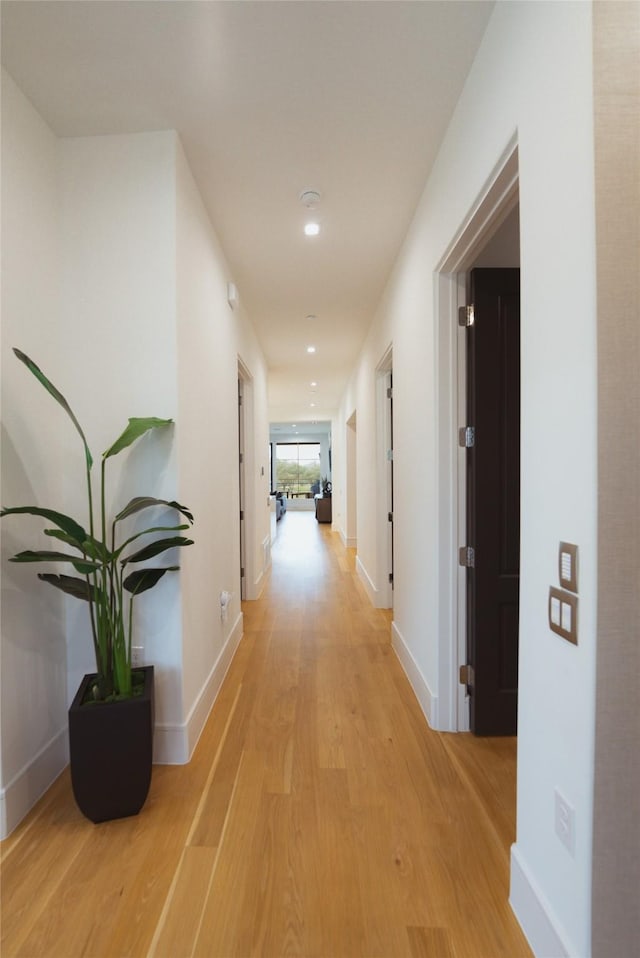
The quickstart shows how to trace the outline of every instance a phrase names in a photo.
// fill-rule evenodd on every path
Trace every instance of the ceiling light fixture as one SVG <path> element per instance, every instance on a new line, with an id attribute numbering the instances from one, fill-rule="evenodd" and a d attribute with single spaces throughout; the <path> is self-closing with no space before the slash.
<path id="1" fill-rule="evenodd" d="M 312 381 L 310 384 L 311 388 L 313 388 L 317 387 L 317 383 L 316 381 Z"/>
<path id="2" fill-rule="evenodd" d="M 310 237 L 319 235 L 320 229 L 320 225 L 316 222 L 309 222 L 305 224 L 304 229 L 305 235 Z"/>
<path id="3" fill-rule="evenodd" d="M 312 321 L 316 319 L 318 317 L 314 314 L 308 314 L 306 317 L 307 320 Z"/>
<path id="4" fill-rule="evenodd" d="M 308 345 L 306 350 L 308 354 L 312 354 L 316 352 L 316 347 L 312 345 Z"/>
<path id="5" fill-rule="evenodd" d="M 317 405 L 313 402 L 311 402 L 310 405 L 311 408 L 313 408 Z"/>

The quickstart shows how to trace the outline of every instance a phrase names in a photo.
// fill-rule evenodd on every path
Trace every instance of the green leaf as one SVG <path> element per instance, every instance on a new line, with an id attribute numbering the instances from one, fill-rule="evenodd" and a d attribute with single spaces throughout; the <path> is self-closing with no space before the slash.
<path id="1" fill-rule="evenodd" d="M 57 529 L 45 529 L 44 534 L 49 537 L 54 538 L 74 548 L 79 549 L 84 552 L 87 551 L 82 547 L 70 536 L 64 531 Z"/>
<path id="2" fill-rule="evenodd" d="M 73 519 L 65 515 L 52 510 L 40 508 L 36 506 L 27 506 L 4 509 L 0 510 L 0 518 L 13 514 L 26 514 L 44 517 L 55 524 L 70 536 L 73 544 L 83 551 L 83 545 L 89 537 L 84 529 Z"/>
<path id="3" fill-rule="evenodd" d="M 163 568 L 151 568 L 134 571 L 123 581 L 123 587 L 135 596 L 155 586 L 165 573 L 171 571 L 178 571 L 178 566 Z"/>
<path id="4" fill-rule="evenodd" d="M 39 573 L 38 578 L 74 597 L 87 601 L 95 599 L 95 595 L 93 587 L 84 580 L 64 575 L 56 575 L 48 573 Z"/>
<path id="5" fill-rule="evenodd" d="M 106 452 L 103 453 L 103 459 L 113 456 L 129 446 L 135 441 L 147 432 L 155 428 L 164 427 L 172 423 L 173 419 L 161 419 L 154 417 L 146 418 L 130 418 L 128 421 L 129 424 L 121 435 Z"/>
<path id="6" fill-rule="evenodd" d="M 188 509 L 175 501 L 170 501 L 149 497 L 134 497 L 122 511 L 115 517 L 115 521 L 119 521 L 146 508 L 154 506 L 166 506 L 175 509 L 187 518 L 193 524 L 193 516 Z"/>
<path id="7" fill-rule="evenodd" d="M 155 533 L 172 531 L 170 532 L 182 531 L 189 528 L 189 524 L 180 524 L 182 525 L 170 526 L 165 526 L 151 527 L 141 531 L 132 536 L 120 545 L 118 549 L 113 554 L 111 558 L 118 559 L 123 551 L 133 542 L 141 537 Z"/>
<path id="8" fill-rule="evenodd" d="M 102 568 L 102 564 L 91 561 L 79 559 L 66 553 L 61 553 L 50 551 L 40 551 L 26 550 L 11 557 L 9 561 L 20 563 L 39 562 L 70 562 L 78 572 L 88 574 Z"/>
<path id="9" fill-rule="evenodd" d="M 113 556 L 100 541 L 90 536 L 88 536 L 80 546 L 71 536 L 61 530 L 49 529 L 45 529 L 44 534 L 63 542 L 71 547 L 79 549 L 87 556 L 103 564 L 107 563 Z"/>
<path id="10" fill-rule="evenodd" d="M 62 407 L 70 417 L 83 441 L 88 469 L 91 468 L 93 461 L 84 433 L 76 417 L 64 396 L 59 391 L 50 381 L 40 369 L 28 356 L 18 349 L 14 347 L 13 351 L 16 356 L 32 373 L 50 394 Z"/>
<path id="11" fill-rule="evenodd" d="M 157 540 L 147 545 L 137 552 L 121 560 L 124 567 L 127 563 L 144 561 L 172 548 L 186 546 L 193 544 L 193 540 L 180 536 L 175 536 Z"/>

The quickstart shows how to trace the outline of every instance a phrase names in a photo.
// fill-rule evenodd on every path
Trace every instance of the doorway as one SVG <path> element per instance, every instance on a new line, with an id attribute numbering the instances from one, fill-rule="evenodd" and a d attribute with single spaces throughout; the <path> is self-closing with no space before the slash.
<path id="1" fill-rule="evenodd" d="M 239 510 L 238 517 L 240 590 L 241 598 L 249 600 L 257 598 L 262 587 L 261 582 L 265 569 L 259 549 L 251 546 L 256 542 L 257 531 L 256 524 L 256 480 L 265 486 L 264 465 L 256 465 L 254 397 L 253 380 L 248 367 L 238 356 L 237 378 L 238 390 L 238 470 Z M 252 479 L 258 472 L 258 467 L 262 472 L 259 480 Z"/>
<path id="2" fill-rule="evenodd" d="M 357 451 L 356 447 L 357 429 L 357 421 L 355 409 L 347 421 L 346 428 L 346 512 L 345 545 L 349 548 L 357 548 Z"/>
<path id="3" fill-rule="evenodd" d="M 238 369 L 238 387 L 238 470 L 239 492 L 239 539 L 241 599 L 245 601 L 247 597 L 246 582 L 246 529 L 245 520 L 246 502 L 245 479 L 245 427 L 244 404 L 244 381 Z"/>
<path id="4" fill-rule="evenodd" d="M 466 414 L 460 437 L 466 458 L 466 535 L 461 557 L 466 579 L 466 656 L 461 676 L 468 696 L 470 730 L 477 735 L 516 735 L 517 725 L 520 527 L 520 268 L 474 268 L 470 271 L 467 303 L 462 310 L 466 343 Z M 518 230 L 513 248 L 503 258 L 519 259 Z M 510 234 L 511 218 L 497 236 Z"/>
<path id="5" fill-rule="evenodd" d="M 483 190 L 437 267 L 438 363 L 438 478 L 439 524 L 438 530 L 439 590 L 442 600 L 439 606 L 439 693 L 437 727 L 442 730 L 470 730 L 469 670 L 463 667 L 471 664 L 467 658 L 468 575 L 465 563 L 469 560 L 467 536 L 467 453 L 465 432 L 467 423 L 467 375 L 466 328 L 459 325 L 459 308 L 468 305 L 469 275 L 472 269 L 487 267 L 519 267 L 518 149 L 515 135 L 497 163 Z"/>
<path id="6" fill-rule="evenodd" d="M 377 368 L 376 390 L 377 446 L 377 486 L 379 493 L 377 504 L 377 550 L 378 586 L 375 605 L 380 608 L 393 608 L 394 582 L 395 571 L 394 564 L 394 512 L 393 433 L 393 357 L 392 350 L 390 346 Z"/>

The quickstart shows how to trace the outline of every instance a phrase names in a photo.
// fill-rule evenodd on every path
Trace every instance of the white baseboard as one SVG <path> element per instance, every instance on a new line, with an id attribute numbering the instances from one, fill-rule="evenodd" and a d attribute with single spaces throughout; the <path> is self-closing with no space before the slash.
<path id="1" fill-rule="evenodd" d="M 50 740 L 38 753 L 9 783 L 6 787 L 0 790 L 0 840 L 6 838 L 17 826 L 65 768 L 69 760 L 68 731 L 66 726 Z"/>
<path id="2" fill-rule="evenodd" d="M 178 724 L 155 724 L 153 764 L 185 764 L 189 762 L 220 689 L 243 634 L 243 616 L 240 612 L 220 653 L 210 672 L 208 677 L 185 722 Z"/>
<path id="3" fill-rule="evenodd" d="M 567 937 L 555 917 L 549 904 L 535 882 L 516 844 L 511 846 L 511 877 L 509 902 L 536 958 L 565 958 L 579 953 L 569 945 Z"/>
<path id="4" fill-rule="evenodd" d="M 356 570 L 359 577 L 362 582 L 369 597 L 374 607 L 378 608 L 379 591 L 374 584 L 367 572 L 359 556 L 356 556 Z"/>
<path id="5" fill-rule="evenodd" d="M 421 708 L 430 727 L 434 729 L 438 729 L 438 699 L 430 689 L 407 644 L 400 632 L 395 622 L 392 622 L 392 646 L 417 698 Z"/>
<path id="6" fill-rule="evenodd" d="M 340 538 L 343 544 L 347 548 L 357 548 L 357 537 L 348 537 L 342 527 L 339 531 Z"/>

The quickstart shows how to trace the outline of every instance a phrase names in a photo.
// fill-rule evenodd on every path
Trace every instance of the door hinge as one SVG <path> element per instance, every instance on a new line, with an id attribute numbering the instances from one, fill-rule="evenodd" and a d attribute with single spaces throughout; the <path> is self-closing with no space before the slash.
<path id="1" fill-rule="evenodd" d="M 390 511 L 388 513 L 388 520 L 389 522 L 393 522 L 393 513 L 394 512 Z"/>
<path id="2" fill-rule="evenodd" d="M 244 511 L 242 510 L 240 510 L 240 520 L 243 521 L 244 519 Z"/>
<path id="3" fill-rule="evenodd" d="M 240 572 L 241 578 L 244 578 L 245 576 L 245 571 L 244 567 L 241 567 Z"/>
<path id="4" fill-rule="evenodd" d="M 475 444 L 475 427 L 471 426 L 466 426 L 459 429 L 458 439 L 460 448 L 473 448 Z"/>
<path id="5" fill-rule="evenodd" d="M 474 325 L 475 318 L 474 315 L 474 304 L 459 307 L 458 312 L 458 325 L 462 327 L 470 327 Z"/>
<path id="6" fill-rule="evenodd" d="M 386 395 L 388 399 L 392 399 L 393 397 L 393 392 L 392 387 L 388 387 L 386 391 Z"/>
<path id="7" fill-rule="evenodd" d="M 244 456 L 243 453 L 239 453 L 239 460 L 240 464 L 243 464 L 244 460 Z"/>
<path id="8" fill-rule="evenodd" d="M 386 455 L 387 461 L 392 462 L 393 462 L 393 449 L 388 449 Z"/>
<path id="9" fill-rule="evenodd" d="M 389 573 L 388 578 L 389 583 L 392 584 L 393 584 L 393 573 Z"/>
<path id="10" fill-rule="evenodd" d="M 466 664 L 459 667 L 459 683 L 466 686 L 471 690 L 474 686 L 474 669 L 470 664 Z"/>
<path id="11" fill-rule="evenodd" d="M 464 546 L 459 548 L 459 565 L 468 568 L 475 568 L 475 548 L 468 546 Z"/>

